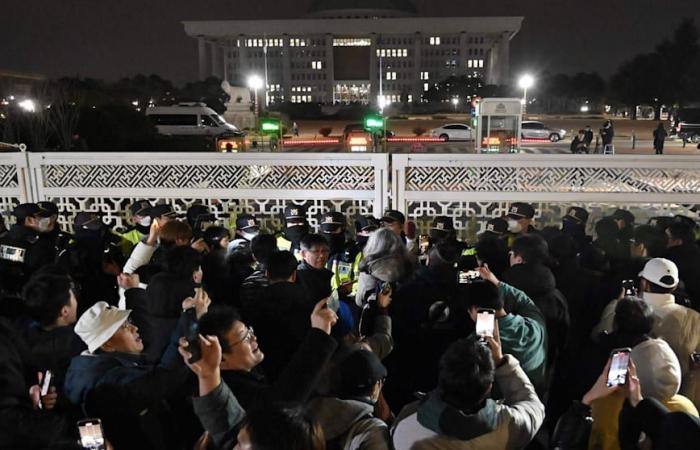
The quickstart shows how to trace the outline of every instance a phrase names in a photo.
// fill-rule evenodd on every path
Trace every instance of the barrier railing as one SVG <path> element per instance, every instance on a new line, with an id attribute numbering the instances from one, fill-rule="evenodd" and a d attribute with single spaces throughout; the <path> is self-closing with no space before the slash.
<path id="1" fill-rule="evenodd" d="M 4 213 L 9 214 L 16 204 L 29 201 L 34 197 L 30 190 L 28 163 L 26 153 L 14 152 L 2 152 L 0 155 L 0 213 Z"/>
<path id="2" fill-rule="evenodd" d="M 307 207 L 312 224 L 327 210 L 336 210 L 349 214 L 380 214 L 387 206 L 388 156 L 384 154 L 329 154 L 251 153 L 229 154 L 195 153 L 29 153 L 34 191 L 37 200 L 52 199 L 68 217 L 75 211 L 99 211 L 116 226 L 127 226 L 124 210 L 134 199 L 143 198 L 171 203 L 176 211 L 184 212 L 189 205 L 196 202 L 212 206 L 221 218 L 242 213 L 256 213 L 268 229 L 278 229 L 281 225 L 280 218 L 286 205 L 291 201 Z"/>
<path id="3" fill-rule="evenodd" d="M 584 205 L 593 213 L 591 223 L 614 207 L 631 208 L 643 224 L 646 218 L 654 215 L 685 214 L 696 215 L 689 211 L 693 204 L 700 204 L 700 159 L 684 156 L 650 156 L 618 155 L 614 158 L 590 155 L 466 155 L 444 154 L 393 154 L 392 159 L 392 204 L 418 223 L 422 232 L 430 226 L 423 218 L 444 215 L 452 217 L 456 228 L 471 237 L 484 229 L 486 221 L 490 218 L 506 215 L 509 202 L 523 201 L 537 204 L 539 226 L 556 224 L 570 205 Z"/>
<path id="4" fill-rule="evenodd" d="M 195 202 L 211 205 L 221 219 L 245 212 L 257 214 L 267 229 L 277 229 L 285 206 L 291 202 L 307 207 L 312 226 L 322 214 L 330 210 L 340 211 L 352 217 L 358 214 L 373 214 L 378 217 L 390 206 L 404 212 L 426 233 L 431 216 L 449 215 L 464 238 L 482 231 L 488 218 L 505 215 L 510 201 L 535 202 L 539 227 L 556 223 L 569 205 L 584 205 L 592 212 L 592 221 L 615 207 L 631 208 L 641 223 L 648 217 L 655 215 L 688 214 L 694 217 L 693 205 L 700 204 L 700 160 L 686 156 L 651 156 L 618 155 L 612 158 L 592 155 L 525 155 L 413 154 L 336 153 L 0 153 L 0 210 L 7 213 L 19 202 L 50 199 L 56 202 L 64 213 L 60 220 L 68 226 L 77 211 L 98 211 L 115 226 L 128 226 L 126 209 L 133 200 L 141 198 L 170 203 L 179 213 Z"/>

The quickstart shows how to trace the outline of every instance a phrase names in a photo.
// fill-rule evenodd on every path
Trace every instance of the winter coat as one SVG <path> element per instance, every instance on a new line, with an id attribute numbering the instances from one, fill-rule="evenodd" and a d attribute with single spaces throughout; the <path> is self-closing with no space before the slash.
<path id="1" fill-rule="evenodd" d="M 250 326 L 254 327 L 257 340 L 265 355 L 262 366 L 266 374 L 274 380 L 289 363 L 297 350 L 303 342 L 310 328 L 309 318 L 314 306 L 311 302 L 304 288 L 297 284 L 284 281 L 269 285 L 249 308 L 243 311 L 244 321 Z"/>
<path id="2" fill-rule="evenodd" d="M 21 337 L 6 319 L 0 317 L 0 387 L 0 448 L 7 449 L 44 449 L 58 443 L 61 437 L 71 424 L 61 415 L 54 412 L 34 410 L 29 397 L 29 385 L 37 383 L 35 368 L 30 366 L 31 357 L 29 351 Z"/>
<path id="3" fill-rule="evenodd" d="M 201 267 L 203 272 L 202 284 L 214 304 L 232 304 L 234 300 L 229 297 L 231 297 L 233 280 L 230 274 L 230 266 L 226 263 L 226 249 L 217 249 L 206 254 L 203 258 Z"/>
<path id="4" fill-rule="evenodd" d="M 245 417 L 245 410 L 242 408 L 237 399 L 225 383 L 221 382 L 218 387 L 206 395 L 193 398 L 193 408 L 203 427 L 209 434 L 217 449 L 226 450 L 231 450 L 235 446 L 237 439 L 238 427 Z"/>
<path id="5" fill-rule="evenodd" d="M 343 399 L 331 397 L 319 397 L 310 402 L 309 409 L 312 413 L 315 420 L 320 424 L 327 442 L 331 441 L 337 444 L 337 448 L 344 450 L 387 450 L 392 449 L 388 426 L 382 420 L 373 417 L 374 405 L 366 401 L 351 399 Z"/>
<path id="6" fill-rule="evenodd" d="M 222 379 L 235 394 L 239 402 L 245 409 L 249 409 L 276 402 L 305 403 L 313 392 L 322 374 L 324 366 L 330 359 L 337 346 L 336 341 L 324 332 L 318 329 L 312 328 L 288 365 L 283 370 L 275 382 L 271 383 L 257 371 L 250 372 L 222 370 Z M 266 349 L 261 346 L 261 350 L 265 353 Z"/>
<path id="7" fill-rule="evenodd" d="M 434 268 L 429 266 L 419 268 L 413 278 L 401 286 L 393 295 L 393 300 L 389 309 L 393 322 L 393 335 L 397 345 L 395 351 L 384 361 L 390 376 L 384 391 L 390 404 L 400 406 L 416 400 L 413 393 L 417 391 L 425 392 L 436 386 L 441 352 L 435 349 L 445 349 L 454 341 L 469 336 L 474 330 L 474 325 L 469 316 L 466 306 L 458 294 L 457 270 L 451 267 Z M 420 360 L 422 364 L 416 365 L 416 360 Z M 401 382 L 392 382 L 397 379 Z"/>
<path id="8" fill-rule="evenodd" d="M 9 293 L 19 293 L 26 282 L 35 271 L 45 265 L 53 263 L 56 257 L 56 250 L 49 240 L 39 239 L 39 234 L 32 229 L 19 224 L 14 224 L 0 240 L 0 248 L 12 247 L 26 250 L 22 262 L 14 261 L 0 258 L 0 278 L 2 278 L 2 287 Z M 1 251 L 0 255 L 5 254 Z"/>
<path id="9" fill-rule="evenodd" d="M 658 149 L 663 150 L 665 139 L 667 137 L 667 133 L 665 129 L 666 128 L 661 127 L 660 128 L 656 128 L 653 132 L 654 149 Z"/>
<path id="10" fill-rule="evenodd" d="M 513 266 L 503 274 L 502 279 L 512 286 L 522 290 L 529 296 L 545 317 L 548 340 L 548 364 L 553 365 L 558 358 L 566 349 L 570 322 L 568 304 L 562 293 L 556 288 L 556 281 L 550 269 L 541 264 L 531 264 L 526 263 Z"/>
<path id="11" fill-rule="evenodd" d="M 317 269 L 302 261 L 297 268 L 297 283 L 306 291 L 310 301 L 314 304 L 325 298 L 329 297 L 331 293 L 331 280 L 333 276 L 333 272 L 325 268 Z"/>
<path id="12" fill-rule="evenodd" d="M 394 283 L 403 281 L 413 273 L 414 265 L 409 254 L 398 253 L 396 254 L 391 254 L 372 260 L 363 259 L 360 265 L 360 274 L 359 274 L 357 291 L 355 299 L 356 304 L 361 307 L 366 301 L 371 292 L 375 291 L 382 282 Z"/>
<path id="13" fill-rule="evenodd" d="M 499 282 L 499 290 L 504 300 L 504 308 L 508 314 L 498 319 L 499 333 L 503 351 L 515 357 L 533 385 L 540 392 L 544 390 L 545 382 L 547 338 L 545 320 L 541 312 L 528 296 L 522 291 L 503 282 Z"/>
<path id="14" fill-rule="evenodd" d="M 443 402 L 438 391 L 434 391 L 425 400 L 407 406 L 398 416 L 392 432 L 394 446 L 396 450 L 436 450 L 469 449 L 520 449 L 527 445 L 533 438 L 542 424 L 545 416 L 544 406 L 537 396 L 533 386 L 519 364 L 517 359 L 510 355 L 504 355 L 505 362 L 495 370 L 495 383 L 499 385 L 504 397 L 503 403 L 488 399 L 477 413 L 466 414 L 456 410 Z"/>
<path id="15" fill-rule="evenodd" d="M 664 257 L 675 263 L 678 268 L 680 280 L 684 283 L 687 293 L 690 297 L 695 310 L 700 310 L 700 248 L 694 243 L 691 243 L 669 248 Z"/>
<path id="16" fill-rule="evenodd" d="M 163 272 L 154 276 L 146 290 L 140 289 L 129 289 L 126 303 L 127 309 L 138 310 L 138 314 L 133 317 L 134 323 L 139 326 L 144 345 L 144 354 L 149 362 L 154 363 L 160 359 L 169 342 L 172 333 L 176 327 L 182 311 L 182 301 L 195 295 L 195 283 L 190 279 L 182 279 L 178 276 L 167 272 Z"/>

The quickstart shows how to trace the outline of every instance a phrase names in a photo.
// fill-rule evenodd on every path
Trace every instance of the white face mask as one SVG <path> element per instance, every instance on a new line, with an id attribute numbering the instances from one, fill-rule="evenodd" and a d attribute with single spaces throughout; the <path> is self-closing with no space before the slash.
<path id="1" fill-rule="evenodd" d="M 512 233 L 518 233 L 522 231 L 522 225 L 516 220 L 512 219 L 508 219 L 508 230 Z"/>
<path id="2" fill-rule="evenodd" d="M 240 236 L 249 241 L 252 241 L 253 238 L 259 234 L 260 233 L 253 233 L 242 232 L 241 231 Z"/>
<path id="3" fill-rule="evenodd" d="M 140 219 L 138 222 L 139 225 L 144 227 L 148 227 L 151 225 L 152 219 L 150 216 L 148 216 Z"/>
<path id="4" fill-rule="evenodd" d="M 38 232 L 43 233 L 50 231 L 51 227 L 51 217 L 47 217 L 45 218 L 38 219 L 37 224 L 37 228 Z"/>

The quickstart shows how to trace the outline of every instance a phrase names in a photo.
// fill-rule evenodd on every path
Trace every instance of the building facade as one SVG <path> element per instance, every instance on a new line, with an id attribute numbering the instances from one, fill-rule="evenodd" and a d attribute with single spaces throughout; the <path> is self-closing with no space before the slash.
<path id="1" fill-rule="evenodd" d="M 480 76 L 489 84 L 503 84 L 508 81 L 510 42 L 520 29 L 523 17 L 417 17 L 413 7 L 405 1 L 367 0 L 326 0 L 315 3 L 304 18 L 289 20 L 244 20 L 184 22 L 185 33 L 198 40 L 200 78 L 215 76 L 238 85 L 254 73 L 267 81 L 267 102 L 371 103 L 378 100 L 386 103 L 419 102 L 430 86 L 454 75 Z"/>

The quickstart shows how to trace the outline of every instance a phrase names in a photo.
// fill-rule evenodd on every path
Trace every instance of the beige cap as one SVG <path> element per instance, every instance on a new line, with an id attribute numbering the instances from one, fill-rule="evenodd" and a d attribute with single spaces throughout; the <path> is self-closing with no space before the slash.
<path id="1" fill-rule="evenodd" d="M 131 310 L 124 310 L 109 305 L 103 301 L 99 301 L 81 315 L 74 328 L 75 332 L 86 344 L 90 353 L 98 349 L 114 335 L 129 317 Z"/>

